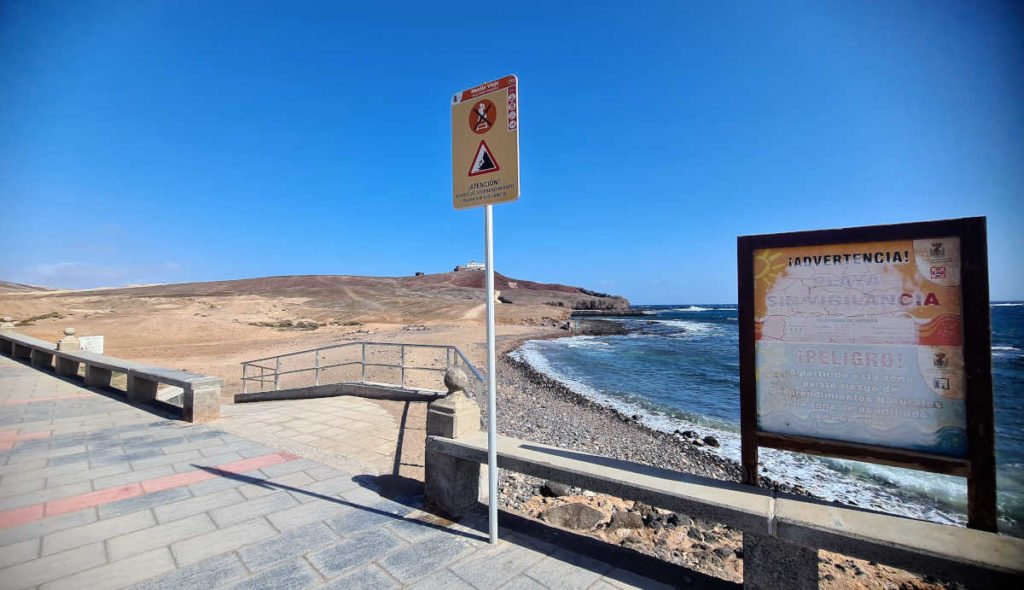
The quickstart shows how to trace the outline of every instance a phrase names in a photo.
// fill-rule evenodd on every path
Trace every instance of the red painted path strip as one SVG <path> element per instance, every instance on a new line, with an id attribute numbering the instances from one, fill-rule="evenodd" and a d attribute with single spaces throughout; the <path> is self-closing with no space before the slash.
<path id="1" fill-rule="evenodd" d="M 186 486 L 220 476 L 203 470 L 195 470 L 100 490 L 29 506 L 0 512 L 0 529 L 22 525 L 46 517 L 54 516 L 101 505 L 167 489 Z M 265 467 L 295 460 L 300 457 L 286 452 L 278 452 L 266 455 L 224 464 L 211 468 L 230 473 L 243 473 Z"/>
<path id="2" fill-rule="evenodd" d="M 34 432 L 23 434 L 19 434 L 14 430 L 4 430 L 0 432 L 0 451 L 4 451 L 12 449 L 16 443 L 21 441 L 42 439 L 51 437 L 50 432 L 46 431 Z"/>
<path id="3" fill-rule="evenodd" d="M 33 440 L 45 438 L 49 438 L 52 434 L 48 431 L 39 431 L 19 434 L 17 430 L 0 430 L 0 442 L 16 442 L 26 440 Z"/>

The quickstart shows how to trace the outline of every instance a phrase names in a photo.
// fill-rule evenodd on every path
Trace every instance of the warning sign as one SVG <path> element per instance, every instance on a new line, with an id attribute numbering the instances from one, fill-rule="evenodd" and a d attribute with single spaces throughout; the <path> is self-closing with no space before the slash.
<path id="1" fill-rule="evenodd" d="M 517 78 L 511 75 L 455 94 L 452 101 L 452 149 L 453 205 L 457 209 L 514 201 L 519 197 L 518 110 Z"/>
<path id="2" fill-rule="evenodd" d="M 490 152 L 485 141 L 481 141 L 475 158 L 472 166 L 469 171 L 468 176 L 475 176 L 486 173 L 499 171 L 500 168 L 493 156 Z"/>
<path id="3" fill-rule="evenodd" d="M 470 111 L 469 124 L 474 133 L 483 134 L 491 130 L 494 126 L 496 108 L 493 102 L 487 99 L 484 99 L 477 102 L 476 106 Z"/>

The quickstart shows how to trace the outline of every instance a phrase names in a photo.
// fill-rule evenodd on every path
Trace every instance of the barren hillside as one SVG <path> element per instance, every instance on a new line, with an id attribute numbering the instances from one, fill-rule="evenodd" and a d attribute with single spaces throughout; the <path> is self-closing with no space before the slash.
<path id="1" fill-rule="evenodd" d="M 479 363 L 483 362 L 484 272 L 462 271 L 414 277 L 292 276 L 77 291 L 0 291 L 0 316 L 9 315 L 19 321 L 18 331 L 47 340 L 56 340 L 65 327 L 74 327 L 80 335 L 105 335 L 107 354 L 220 376 L 236 381 L 239 361 L 350 340 L 401 341 L 459 345 Z M 499 338 L 558 330 L 572 309 L 612 309 L 629 307 L 627 300 L 564 285 L 544 284 L 495 275 L 500 301 L 496 311 Z"/>

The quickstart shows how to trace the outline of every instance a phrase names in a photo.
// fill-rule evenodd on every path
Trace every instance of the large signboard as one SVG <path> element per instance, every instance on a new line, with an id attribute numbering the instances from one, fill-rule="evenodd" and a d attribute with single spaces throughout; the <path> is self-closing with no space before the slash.
<path id="1" fill-rule="evenodd" d="M 458 209 L 515 201 L 519 197 L 518 82 L 514 74 L 455 94 L 452 100 L 452 154 L 453 206 Z"/>
<path id="2" fill-rule="evenodd" d="M 863 460 L 972 477 L 982 465 L 992 463 L 992 415 L 987 282 L 984 218 L 915 224 L 743 237 L 739 239 L 741 348 L 741 384 L 744 439 L 744 467 L 756 482 L 757 445 Z M 978 435 L 977 423 L 989 434 Z"/>
<path id="3" fill-rule="evenodd" d="M 800 435 L 916 450 L 958 457 L 966 456 L 966 415 L 964 397 L 959 239 L 950 235 L 929 239 L 783 248 L 764 248 L 753 251 L 758 429 L 764 432 Z"/>

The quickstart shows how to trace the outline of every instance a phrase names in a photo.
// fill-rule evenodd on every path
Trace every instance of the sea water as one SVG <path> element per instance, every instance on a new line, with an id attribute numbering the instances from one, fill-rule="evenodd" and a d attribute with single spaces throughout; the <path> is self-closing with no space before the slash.
<path id="1" fill-rule="evenodd" d="M 738 327 L 736 305 L 684 305 L 638 306 L 647 315 L 627 318 L 602 318 L 623 323 L 629 334 L 613 336 L 581 336 L 550 340 L 529 341 L 513 353 L 533 367 L 583 395 L 630 415 L 639 414 L 646 425 L 662 431 L 693 430 L 718 437 L 722 447 L 705 449 L 738 462 L 740 458 Z M 770 449 L 761 449 L 760 473 L 773 479 L 802 486 L 822 498 L 850 502 L 863 507 L 939 522 L 964 524 L 966 520 L 966 479 L 858 462 L 824 458 Z M 998 498 L 1001 532 L 1024 537 L 1024 302 L 992 303 L 991 311 Z"/>

